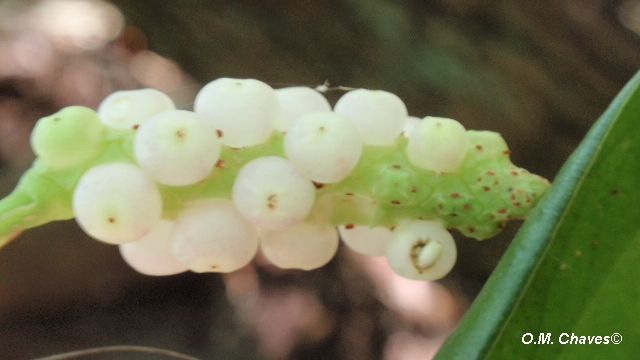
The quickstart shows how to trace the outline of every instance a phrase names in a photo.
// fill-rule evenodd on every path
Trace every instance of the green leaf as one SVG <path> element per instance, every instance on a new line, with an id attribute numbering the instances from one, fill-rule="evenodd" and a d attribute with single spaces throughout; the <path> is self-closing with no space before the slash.
<path id="1" fill-rule="evenodd" d="M 559 173 L 552 187 L 527 220 L 475 302 L 452 335 L 447 339 L 436 359 L 582 359 L 586 358 L 611 359 L 640 359 L 640 221 L 640 82 L 640 72 L 625 87 L 598 121 Z M 590 344 L 586 337 L 586 345 L 560 344 L 571 339 L 571 335 L 586 336 L 609 336 L 618 332 L 622 338 L 621 344 Z M 550 333 L 549 344 L 540 344 L 540 333 Z"/>

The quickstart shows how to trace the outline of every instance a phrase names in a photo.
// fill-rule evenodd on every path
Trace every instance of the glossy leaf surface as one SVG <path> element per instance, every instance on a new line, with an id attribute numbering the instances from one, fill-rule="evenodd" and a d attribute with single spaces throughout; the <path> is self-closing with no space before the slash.
<path id="1" fill-rule="evenodd" d="M 609 358 L 621 359 L 640 358 L 640 234 L 640 77 L 639 73 L 629 82 L 594 126 L 557 176 L 552 187 L 525 223 L 468 313 L 443 346 L 436 359 L 552 359 Z M 605 335 L 610 337 L 615 333 L 621 334 L 622 343 L 615 345 L 612 337 L 605 346 Z M 571 345 L 572 335 L 577 336 Z M 575 342 L 585 341 L 584 345 Z"/>

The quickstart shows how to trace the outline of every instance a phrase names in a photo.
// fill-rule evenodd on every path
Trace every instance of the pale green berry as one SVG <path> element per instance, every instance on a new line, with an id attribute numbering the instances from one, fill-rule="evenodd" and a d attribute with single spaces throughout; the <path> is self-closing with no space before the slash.
<path id="1" fill-rule="evenodd" d="M 452 236 L 438 221 L 426 220 L 412 220 L 404 223 L 395 228 L 387 245 L 386 254 L 389 263 L 394 271 L 403 277 L 415 280 L 438 280 L 450 272 L 455 263 L 457 255 L 456 246 Z"/>
<path id="2" fill-rule="evenodd" d="M 406 151 L 409 161 L 416 166 L 425 169 L 443 173 L 456 171 L 464 159 L 468 151 L 469 143 L 465 128 L 457 121 L 450 119 L 435 117 L 427 117 L 412 128 Z"/>
<path id="3" fill-rule="evenodd" d="M 391 145 L 395 143 L 396 139 L 401 133 L 405 125 L 408 114 L 405 105 L 399 97 L 389 92 L 378 90 L 357 89 L 348 92 L 339 99 L 334 108 L 335 112 L 345 117 L 354 122 L 360 133 L 365 144 L 378 145 Z"/>
<path id="4" fill-rule="evenodd" d="M 294 226 L 281 230 L 264 231 L 261 237 L 261 249 L 265 257 L 275 265 L 281 268 L 288 269 L 294 268 L 295 269 L 312 270 L 323 266 L 331 260 L 337 251 L 339 243 L 339 238 L 336 228 L 327 224 L 312 224 L 303 222 Z"/>
<path id="5" fill-rule="evenodd" d="M 101 103 L 98 108 L 98 113 L 103 123 L 110 127 L 121 130 L 134 129 L 151 116 L 161 112 L 175 109 L 175 105 L 169 96 L 160 91 L 153 89 L 139 89 L 135 90 L 124 90 L 115 92 L 106 97 Z"/>
<path id="6" fill-rule="evenodd" d="M 241 79 L 221 78 L 211 82 L 201 89 L 196 97 L 193 110 L 213 122 L 222 133 L 221 141 L 225 145 L 236 148 L 260 144 L 266 141 L 273 130 L 276 122 L 282 116 L 279 102 L 275 92 L 269 85 L 254 79 Z"/>
<path id="7" fill-rule="evenodd" d="M 93 110 L 80 106 L 69 106 L 54 114 L 40 119 L 36 124 L 31 134 L 31 146 L 35 154 L 48 165 L 54 168 L 64 168 L 73 166 L 96 157 L 101 149 L 101 138 L 105 129 L 98 116 Z"/>
<path id="8" fill-rule="evenodd" d="M 362 153 L 362 142 L 356 126 L 349 120 L 333 112 L 316 112 L 302 116 L 294 121 L 285 135 L 284 146 L 287 157 L 303 174 L 315 182 L 324 183 L 333 183 L 344 179 L 356 165 Z"/>
<path id="9" fill-rule="evenodd" d="M 291 162 L 280 157 L 270 156 L 255 159 L 249 162 L 242 167 L 234 181 L 232 192 L 233 201 L 240 212 L 249 222 L 262 228 L 275 230 L 287 228 L 301 222 L 309 213 L 315 200 L 315 188 L 311 180 L 301 174 Z"/>
<path id="10" fill-rule="evenodd" d="M 191 270 L 197 272 L 231 272 L 242 268 L 252 260 L 258 250 L 258 236 L 257 229 L 242 217 L 231 201 L 223 199 L 199 201 L 189 204 L 177 220 L 173 235 L 172 251 L 176 258 Z"/>
<path id="11" fill-rule="evenodd" d="M 142 123 L 135 134 L 134 145 L 134 151 L 137 162 L 144 170 L 158 182 L 169 185 L 182 186 L 195 183 L 203 179 L 209 174 L 219 158 L 221 146 L 216 129 L 213 124 L 194 112 L 182 110 L 174 110 L 160 113 L 152 116 Z"/>
<path id="12" fill-rule="evenodd" d="M 289 127 L 295 120 L 304 115 L 315 112 L 326 111 L 331 111 L 331 106 L 325 97 L 321 93 L 314 89 L 307 87 L 289 87 L 275 90 L 277 96 L 282 110 L 282 115 L 275 123 L 276 128 L 281 131 L 287 131 Z"/>
<path id="13" fill-rule="evenodd" d="M 142 238 L 134 242 L 119 245 L 119 250 L 124 261 L 135 270 L 142 274 L 154 276 L 163 276 L 176 274 L 184 272 L 188 270 L 186 266 L 177 260 L 173 254 L 172 249 L 173 232 L 175 221 L 161 219 L 151 231 Z"/>
<path id="14" fill-rule="evenodd" d="M 140 169 L 132 164 L 122 163 L 110 163 L 96 166 L 88 170 L 80 179 L 73 194 L 73 210 L 76 216 L 76 220 L 86 233 L 98 240 L 113 244 L 120 244 L 139 240 L 149 232 L 159 221 L 162 211 L 162 199 L 157 185 Z"/>
<path id="15" fill-rule="evenodd" d="M 385 255 L 387 243 L 388 243 L 391 236 L 391 231 L 384 227 L 377 227 L 371 228 L 367 226 L 351 224 L 347 226 L 343 225 L 338 227 L 339 233 L 341 238 L 346 245 L 353 250 L 361 254 L 371 256 L 381 256 Z"/>

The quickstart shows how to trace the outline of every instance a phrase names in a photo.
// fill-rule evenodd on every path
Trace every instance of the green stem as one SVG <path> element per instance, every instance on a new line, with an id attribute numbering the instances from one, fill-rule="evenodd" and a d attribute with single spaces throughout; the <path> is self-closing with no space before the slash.
<path id="1" fill-rule="evenodd" d="M 24 191 L 20 191 L 16 188 L 11 194 L 0 201 L 0 234 L 5 234 L 0 239 L 0 246 L 3 246 L 17 235 L 24 228 L 24 224 L 30 216 L 34 213 L 35 203 Z"/>
<path id="2" fill-rule="evenodd" d="M 24 220 L 23 218 L 33 214 L 36 205 L 33 199 L 21 189 L 16 189 L 8 196 L 0 201 L 0 221 L 0 231 L 4 232 L 14 230 L 19 230 L 23 228 L 13 228 L 14 224 Z"/>
<path id="3" fill-rule="evenodd" d="M 352 224 L 392 228 L 409 219 L 438 219 L 448 228 L 455 228 L 467 236 L 481 240 L 496 235 L 508 220 L 525 218 L 549 187 L 547 181 L 513 165 L 509 159 L 507 146 L 499 134 L 486 131 L 467 131 L 471 148 L 457 172 L 441 174 L 415 167 L 406 157 L 407 138 L 400 137 L 393 146 L 364 146 L 361 159 L 348 177 L 335 184 L 317 184 L 316 204 L 306 221 L 329 223 L 333 225 Z M 15 191 L 0 203 L 0 247 L 15 236 L 17 232 L 52 221 L 73 218 L 72 195 L 79 179 L 86 170 L 99 164 L 117 162 L 134 163 L 132 152 L 133 131 L 124 133 L 109 129 L 103 139 L 102 151 L 97 157 L 65 169 L 54 169 L 39 159 L 23 176 Z M 283 146 L 283 133 L 275 132 L 265 144 L 238 149 L 223 147 L 219 162 L 207 178 L 189 186 L 158 185 L 163 198 L 163 217 L 171 219 L 179 215 L 186 203 L 195 200 L 222 198 L 230 199 L 235 177 L 244 164 L 258 157 L 271 156 L 285 157 Z"/>
<path id="4" fill-rule="evenodd" d="M 25 173 L 14 191 L 0 201 L 0 248 L 16 236 L 20 231 L 35 227 L 52 221 L 69 219 L 74 217 L 70 204 L 70 197 L 68 192 L 44 177 L 31 168 Z"/>

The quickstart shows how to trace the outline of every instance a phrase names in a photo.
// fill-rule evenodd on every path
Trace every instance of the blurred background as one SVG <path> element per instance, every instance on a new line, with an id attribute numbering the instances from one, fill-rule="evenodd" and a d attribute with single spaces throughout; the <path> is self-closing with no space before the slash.
<path id="1" fill-rule="evenodd" d="M 640 65 L 640 1 L 590 0 L 521 1 L 513 0 L 239 0 L 235 1 L 171 0 L 80 0 L 0 1 L 0 196 L 8 194 L 34 158 L 29 146 L 29 134 L 36 120 L 69 105 L 96 107 L 106 95 L 116 90 L 149 87 L 167 92 L 181 108 L 190 109 L 199 87 L 219 77 L 256 78 L 276 88 L 295 85 L 317 86 L 328 80 L 331 85 L 383 89 L 403 98 L 411 115 L 457 118 L 466 128 L 499 131 L 510 146 L 514 163 L 551 180 L 589 128 Z M 186 274 L 157 278 L 139 275 L 125 265 L 116 248 L 89 239 L 73 221 L 55 223 L 31 230 L 0 250 L 0 359 L 25 359 L 104 345 L 140 345 L 161 347 L 208 359 L 425 359 L 432 357 L 476 296 L 520 225 L 513 222 L 497 237 L 481 243 L 455 234 L 460 256 L 453 272 L 440 282 L 415 282 L 396 277 L 383 259 L 361 257 L 342 247 L 334 260 L 321 269 L 309 272 L 278 270 L 260 260 L 233 274 Z M 158 357 L 124 353 L 91 357 L 95 359 L 154 359 Z M 341 94 L 332 92 L 327 95 L 333 103 Z"/>

